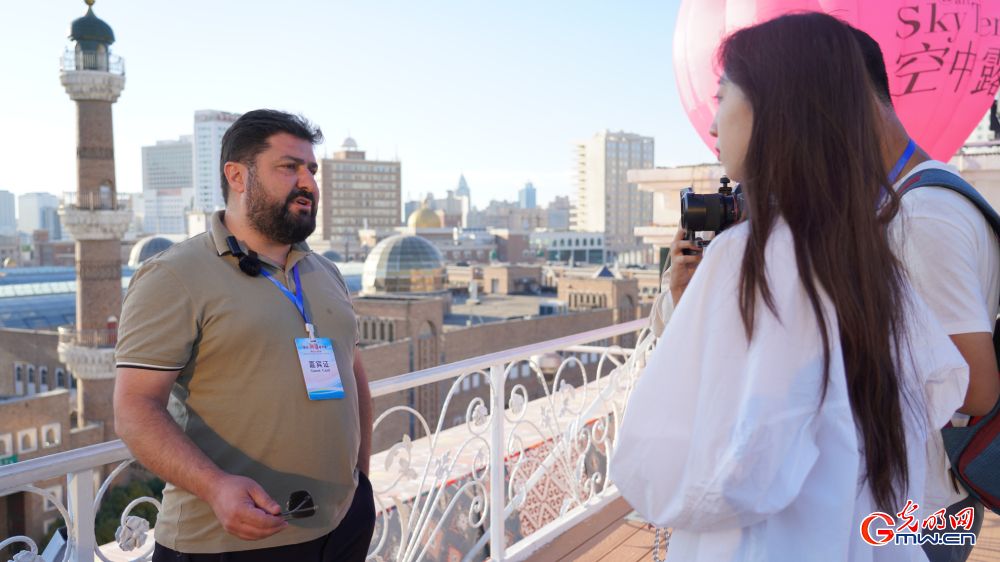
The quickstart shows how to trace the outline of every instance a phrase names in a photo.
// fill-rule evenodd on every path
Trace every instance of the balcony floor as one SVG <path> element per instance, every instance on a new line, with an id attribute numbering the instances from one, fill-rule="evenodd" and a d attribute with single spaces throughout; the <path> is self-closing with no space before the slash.
<path id="1" fill-rule="evenodd" d="M 586 536 L 581 536 L 579 546 L 559 560 L 559 562 L 635 562 L 641 560 L 653 560 L 654 531 L 649 526 L 640 520 L 627 516 L 624 518 L 613 521 L 602 530 L 586 529 Z"/>
<path id="2" fill-rule="evenodd" d="M 558 561 L 562 562 L 578 561 L 583 562 L 632 562 L 653 560 L 654 531 L 640 520 L 627 517 L 613 522 L 603 529 L 594 533 L 589 537 L 580 537 L 581 545 Z M 967 562 L 995 562 L 1000 559 L 1000 516 L 988 512 L 975 548 Z"/>

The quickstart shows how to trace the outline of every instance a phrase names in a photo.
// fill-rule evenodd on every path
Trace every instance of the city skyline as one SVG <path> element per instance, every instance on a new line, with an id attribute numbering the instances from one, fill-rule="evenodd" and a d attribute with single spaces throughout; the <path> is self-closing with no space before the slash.
<path id="1" fill-rule="evenodd" d="M 117 173 L 121 192 L 141 192 L 141 147 L 192 133 L 191 114 L 203 108 L 237 113 L 265 105 L 302 113 L 325 129 L 326 143 L 316 149 L 319 158 L 332 153 L 348 135 L 374 158 L 403 160 L 403 195 L 432 192 L 441 197 L 464 173 L 471 187 L 473 204 L 482 208 L 492 199 L 505 199 L 527 180 L 536 184 L 541 202 L 573 193 L 572 143 L 604 129 L 632 131 L 657 138 L 657 166 L 714 161 L 712 153 L 699 142 L 679 103 L 671 67 L 672 31 L 678 3 L 635 2 L 612 6 L 594 2 L 567 8 L 520 3 L 509 6 L 458 6 L 443 2 L 417 7 L 401 3 L 365 5 L 309 3 L 286 24 L 272 26 L 274 5 L 263 2 L 208 4 L 181 0 L 150 14 L 148 6 L 114 0 L 98 0 L 93 10 L 116 30 L 113 52 L 125 59 L 127 85 L 116 107 L 115 138 Z M 16 165 L 0 168 L 0 188 L 18 194 L 43 190 L 59 195 L 74 189 L 74 111 L 58 84 L 58 58 L 68 44 L 66 23 L 86 12 L 82 0 L 56 0 L 43 6 L 28 2 L 3 8 L 11 18 L 22 22 L 0 40 L 11 70 L 12 87 L 0 92 L 0 113 L 14 134 L 0 142 L 0 150 Z M 247 37 L 268 37 L 270 42 L 247 41 Z"/>

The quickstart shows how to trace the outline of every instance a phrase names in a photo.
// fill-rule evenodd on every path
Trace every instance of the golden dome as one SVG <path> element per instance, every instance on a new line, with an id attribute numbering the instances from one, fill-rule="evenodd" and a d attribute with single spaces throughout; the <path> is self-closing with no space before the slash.
<path id="1" fill-rule="evenodd" d="M 443 222 L 440 216 L 434 211 L 425 206 L 422 206 L 409 216 L 407 223 L 408 227 L 420 229 L 427 228 L 443 228 Z"/>

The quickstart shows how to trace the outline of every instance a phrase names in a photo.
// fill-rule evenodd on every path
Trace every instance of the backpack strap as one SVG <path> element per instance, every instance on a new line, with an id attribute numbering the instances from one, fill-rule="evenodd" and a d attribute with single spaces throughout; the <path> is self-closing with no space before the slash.
<path id="1" fill-rule="evenodd" d="M 974 187 L 959 176 L 947 170 L 932 168 L 915 173 L 896 191 L 901 197 L 919 187 L 929 186 L 945 188 L 958 193 L 962 195 L 977 207 L 1000 238 L 1000 216 Z"/>

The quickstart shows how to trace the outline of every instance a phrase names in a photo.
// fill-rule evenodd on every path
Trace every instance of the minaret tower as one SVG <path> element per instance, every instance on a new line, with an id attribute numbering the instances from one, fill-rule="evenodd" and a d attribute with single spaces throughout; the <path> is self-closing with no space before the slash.
<path id="1" fill-rule="evenodd" d="M 77 280 L 76 325 L 60 329 L 60 357 L 78 380 L 77 419 L 80 426 L 93 422 L 104 423 L 106 440 L 114 437 L 112 399 L 115 372 L 114 355 L 117 323 L 122 301 L 120 242 L 131 220 L 131 211 L 127 205 L 120 205 L 116 190 L 112 117 L 112 105 L 125 87 L 124 60 L 110 53 L 110 46 L 115 40 L 111 27 L 95 15 L 92 7 L 95 0 L 85 0 L 88 7 L 85 15 L 73 21 L 69 38 L 75 43 L 62 57 L 60 79 L 67 93 L 77 106 L 77 159 L 78 179 L 77 192 L 66 197 L 60 210 L 63 226 L 75 239 Z"/>

